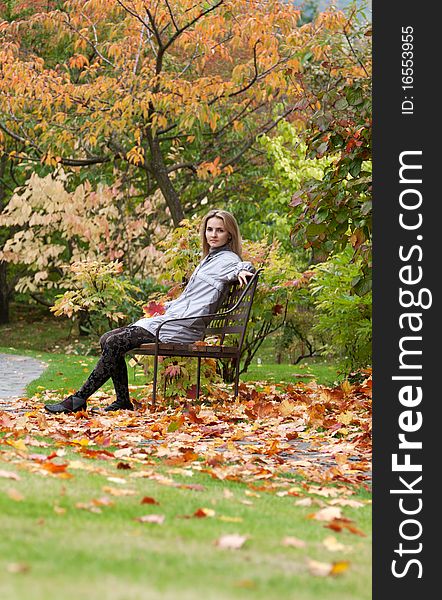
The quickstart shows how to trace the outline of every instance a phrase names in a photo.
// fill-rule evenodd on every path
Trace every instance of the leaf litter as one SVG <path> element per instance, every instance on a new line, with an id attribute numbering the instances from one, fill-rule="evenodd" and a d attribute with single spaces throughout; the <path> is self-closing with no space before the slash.
<path id="1" fill-rule="evenodd" d="M 225 389 L 217 388 L 199 404 L 191 406 L 186 398 L 167 406 L 159 405 L 154 411 L 149 405 L 138 402 L 136 412 L 119 411 L 112 414 L 94 411 L 94 407 L 111 398 L 100 391 L 90 399 L 88 410 L 72 415 L 47 415 L 42 412 L 45 402 L 59 400 L 58 396 L 47 393 L 17 400 L 14 410 L 0 411 L 0 456 L 4 464 L 11 464 L 14 470 L 0 470 L 0 478 L 20 482 L 19 469 L 46 477 L 73 478 L 77 469 L 102 474 L 112 485 L 103 486 L 103 492 L 113 497 L 134 495 L 135 491 L 127 487 L 132 478 L 148 478 L 159 484 L 199 492 L 205 489 L 203 485 L 179 482 L 159 471 L 165 467 L 169 474 L 190 477 L 195 473 L 205 473 L 217 480 L 236 481 L 247 484 L 246 496 L 258 498 L 263 492 L 282 497 L 292 496 L 298 506 L 320 506 L 319 510 L 306 516 L 335 532 L 345 531 L 361 536 L 366 535 L 341 513 L 344 507 L 359 508 L 365 503 L 347 498 L 353 493 L 352 486 L 371 489 L 371 375 L 360 384 L 328 388 L 312 382 L 307 384 L 240 384 L 240 397 L 232 401 Z M 338 575 L 349 569 L 348 561 L 322 563 L 307 559 L 307 571 L 316 576 Z M 246 535 L 227 534 L 213 542 L 220 549 L 238 550 L 250 537 Z M 114 504 L 106 497 L 76 504 L 76 508 L 99 514 L 103 508 Z M 142 523 L 164 524 L 165 514 L 148 514 L 135 518 Z M 200 519 L 215 516 L 213 509 L 199 508 L 193 514 L 177 516 Z M 345 550 L 345 546 L 329 535 L 322 544 L 330 551 Z M 304 549 L 305 542 L 292 536 L 286 536 L 281 545 Z M 22 501 L 21 491 L 9 489 L 8 495 L 15 501 Z M 242 518 L 219 515 L 218 520 L 226 522 L 241 522 Z M 50 454 L 36 453 L 33 448 L 55 448 Z M 145 496 L 139 504 L 159 504 L 155 499 Z M 66 449 L 78 455 L 78 459 L 67 459 Z M 223 497 L 235 499 L 234 494 L 226 488 Z M 114 468 L 124 472 L 125 478 L 114 476 Z M 251 506 L 253 501 L 240 499 L 240 503 Z M 293 479 L 295 475 L 301 476 L 301 483 Z M 94 460 L 104 461 L 100 466 Z"/>

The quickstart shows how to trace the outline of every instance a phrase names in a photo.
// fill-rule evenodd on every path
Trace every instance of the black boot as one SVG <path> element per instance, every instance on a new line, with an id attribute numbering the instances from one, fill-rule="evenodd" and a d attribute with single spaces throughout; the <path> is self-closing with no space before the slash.
<path id="1" fill-rule="evenodd" d="M 134 407 L 130 401 L 131 400 L 120 400 L 116 399 L 116 400 L 106 407 L 103 410 L 107 412 L 121 410 L 134 410 Z"/>
<path id="2" fill-rule="evenodd" d="M 75 395 L 69 396 L 60 403 L 52 404 L 48 404 L 44 406 L 46 410 L 52 413 L 67 413 L 76 412 L 82 410 L 86 410 L 87 404 L 86 400 Z"/>

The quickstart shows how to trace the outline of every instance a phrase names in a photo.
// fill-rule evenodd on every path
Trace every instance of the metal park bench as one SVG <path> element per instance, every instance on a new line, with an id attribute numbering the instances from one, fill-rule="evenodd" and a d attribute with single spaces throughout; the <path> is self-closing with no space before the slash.
<path id="1" fill-rule="evenodd" d="M 238 395 L 240 358 L 259 275 L 263 269 L 259 269 L 249 280 L 244 288 L 240 287 L 238 282 L 233 282 L 229 287 L 221 306 L 216 313 L 201 315 L 194 315 L 182 318 L 172 318 L 163 322 L 156 332 L 156 338 L 155 342 L 143 344 L 129 352 L 135 355 L 147 355 L 154 356 L 154 367 L 152 403 L 155 407 L 157 392 L 158 368 L 158 360 L 159 356 L 196 357 L 198 361 L 197 368 L 196 399 L 199 399 L 200 391 L 201 358 L 232 359 L 235 363 L 234 393 L 235 397 Z M 161 329 L 165 324 L 175 321 L 193 320 L 197 318 L 203 318 L 206 323 L 205 338 L 212 336 L 219 336 L 219 345 L 204 345 L 198 342 L 188 344 L 170 343 L 162 343 L 159 338 Z M 237 345 L 228 345 L 224 344 L 226 334 L 237 334 Z"/>

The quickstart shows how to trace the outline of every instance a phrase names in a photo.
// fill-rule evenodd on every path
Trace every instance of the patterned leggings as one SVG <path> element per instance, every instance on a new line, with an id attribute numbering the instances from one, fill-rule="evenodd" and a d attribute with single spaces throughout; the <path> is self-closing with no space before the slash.
<path id="1" fill-rule="evenodd" d="M 81 388 L 75 395 L 86 400 L 95 392 L 111 377 L 116 393 L 116 399 L 123 402 L 129 402 L 128 376 L 125 355 L 126 352 L 137 347 L 143 343 L 150 343 L 155 341 L 155 337 L 144 328 L 136 326 L 128 326 L 112 330 L 104 334 L 100 339 L 100 343 L 102 350 L 102 354 L 95 367 Z"/>

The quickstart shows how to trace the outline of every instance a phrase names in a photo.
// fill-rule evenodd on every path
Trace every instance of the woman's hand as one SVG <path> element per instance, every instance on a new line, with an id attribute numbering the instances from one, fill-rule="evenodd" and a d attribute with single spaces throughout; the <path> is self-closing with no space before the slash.
<path id="1" fill-rule="evenodd" d="M 244 285 L 248 284 L 247 283 L 248 278 L 253 277 L 253 273 L 249 271 L 245 270 L 241 270 L 238 274 L 237 278 L 239 282 L 241 287 Z"/>

